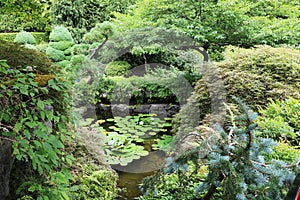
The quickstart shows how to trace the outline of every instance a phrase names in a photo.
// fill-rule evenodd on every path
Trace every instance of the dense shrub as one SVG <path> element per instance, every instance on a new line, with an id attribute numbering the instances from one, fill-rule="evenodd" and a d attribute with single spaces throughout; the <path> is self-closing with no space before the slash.
<path id="1" fill-rule="evenodd" d="M 55 49 L 49 46 L 46 50 L 46 53 L 49 57 L 51 59 L 55 62 L 58 62 L 66 59 L 66 58 L 63 51 Z"/>
<path id="2" fill-rule="evenodd" d="M 26 180 L 22 183 L 18 182 L 18 190 L 14 193 L 19 197 L 25 194 L 29 194 L 38 198 L 59 199 L 65 196 L 69 180 L 72 178 L 70 173 L 66 168 L 67 165 L 71 165 L 73 158 L 65 149 L 66 141 L 70 141 L 74 134 L 66 128 L 70 118 L 69 114 L 71 100 L 69 94 L 70 85 L 62 79 L 50 73 L 51 70 L 46 68 L 42 65 L 33 70 L 25 69 L 27 65 L 9 67 L 3 60 L 0 67 L 0 81 L 1 85 L 0 96 L 0 119 L 1 129 L 6 126 L 8 131 L 1 131 L 1 148 L 4 141 L 11 141 L 10 145 L 13 150 L 13 156 L 19 161 L 26 162 L 28 166 L 27 170 L 18 175 Z M 33 54 L 32 51 L 27 50 L 22 53 Z M 8 152 L 1 151 L 1 155 L 7 155 Z M 9 173 L 10 169 L 6 169 L 5 173 Z M 34 180 L 34 176 L 40 177 Z M 42 71 L 48 74 L 41 74 Z M 49 160 L 44 159 L 45 155 Z M 18 49 L 23 49 L 20 45 Z"/>
<path id="3" fill-rule="evenodd" d="M 34 50 L 25 48 L 18 44 L 8 42 L 4 41 L 0 41 L 0 59 L 3 60 L 7 60 L 8 65 L 13 68 L 19 69 L 23 69 L 27 66 L 31 66 L 37 70 L 38 71 L 44 73 L 53 72 L 56 70 L 51 61 L 44 53 Z"/>
<path id="4" fill-rule="evenodd" d="M 227 96 L 238 96 L 246 102 L 256 110 L 261 106 L 263 107 L 267 105 L 270 99 L 285 99 L 289 97 L 300 98 L 299 88 L 300 86 L 300 51 L 295 49 L 286 47 L 275 48 L 268 46 L 256 46 L 255 48 L 247 49 L 233 47 L 229 47 L 225 52 L 225 60 L 215 64 L 220 69 L 220 73 L 224 80 L 225 89 L 227 90 Z"/>
<path id="5" fill-rule="evenodd" d="M 223 86 L 226 92 L 227 99 L 229 99 L 233 96 L 238 96 L 243 100 L 251 107 L 257 111 L 260 107 L 264 108 L 269 103 L 269 99 L 285 99 L 291 96 L 297 99 L 300 98 L 299 88 L 300 86 L 300 51 L 295 49 L 286 47 L 276 48 L 268 46 L 257 46 L 257 47 L 249 49 L 230 47 L 225 51 L 225 61 L 214 63 L 218 69 L 214 73 L 222 79 L 224 85 L 215 87 L 203 79 L 202 79 L 196 83 L 195 90 L 188 103 L 181 110 L 176 121 L 184 120 L 189 118 L 191 110 L 195 110 L 193 106 L 197 105 L 200 111 L 200 120 L 204 119 L 207 114 L 211 112 L 211 92 L 215 92 Z M 186 130 L 182 130 L 177 134 L 185 133 L 191 129 L 189 125 Z M 193 124 L 199 124 L 199 122 Z"/>
<path id="6" fill-rule="evenodd" d="M 24 31 L 20 31 L 22 32 L 19 32 L 16 36 L 14 40 L 14 42 L 21 44 L 29 44 L 34 45 L 36 42 L 34 37 L 31 33 Z"/>
<path id="7" fill-rule="evenodd" d="M 128 6 L 134 4 L 135 0 L 127 0 L 120 2 L 121 1 L 95 0 L 60 0 L 53 3 L 52 14 L 53 24 L 57 25 L 62 24 L 69 28 L 75 41 L 80 42 L 84 34 L 96 25 L 96 23 L 101 23 L 110 20 L 113 11 L 126 12 Z"/>
<path id="8" fill-rule="evenodd" d="M 50 34 L 49 38 L 50 42 L 48 47 L 46 50 L 46 52 L 53 61 L 57 62 L 57 65 L 61 67 L 66 68 L 70 63 L 71 56 L 72 52 L 72 47 L 74 44 L 74 42 L 70 32 L 69 33 L 68 29 L 62 26 L 55 26 Z"/>
<path id="9" fill-rule="evenodd" d="M 88 169 L 85 165 L 85 174 L 84 176 L 80 176 L 76 186 L 72 186 L 71 190 L 72 190 L 71 194 L 72 198 L 76 199 L 89 200 L 99 200 L 97 199 L 114 200 L 117 196 L 117 185 L 116 185 L 118 177 L 115 172 L 114 172 L 110 170 L 104 170 Z"/>
<path id="10" fill-rule="evenodd" d="M 128 62 L 124 61 L 114 61 L 112 62 L 111 62 L 106 66 L 105 71 L 106 75 L 109 76 L 122 76 L 128 74 L 129 70 L 131 67 L 131 66 Z"/>
<path id="11" fill-rule="evenodd" d="M 28 31 L 45 31 L 46 26 L 49 26 L 49 20 L 48 16 L 44 15 L 46 5 L 46 1 L 37 1 L 25 0 L 21 3 L 18 1 L 1 1 L 0 3 L 1 11 L 0 15 L 1 19 L 0 24 L 0 28 L 1 32 L 14 32 L 23 30 Z"/>
<path id="12" fill-rule="evenodd" d="M 67 41 L 73 41 L 73 39 L 70 32 L 69 33 L 68 29 L 63 26 L 54 26 L 49 36 L 49 38 L 50 42 L 54 42 Z"/>
<path id="13" fill-rule="evenodd" d="M 110 101 L 119 102 L 130 101 L 130 103 L 178 103 L 179 100 L 183 100 L 179 98 L 184 98 L 184 95 L 178 96 L 178 100 L 175 94 L 176 92 L 181 93 L 174 88 L 185 90 L 184 89 L 181 84 L 183 84 L 172 78 L 162 80 L 158 78 L 142 77 L 137 77 L 133 76 L 128 78 L 119 77 L 109 78 L 104 78 L 104 81 L 100 80 L 97 88 L 96 89 L 97 91 L 96 102 L 105 102 Z M 183 93 L 186 91 L 182 91 Z"/>
<path id="14" fill-rule="evenodd" d="M 273 138 L 275 140 L 287 143 L 296 146 L 300 146 L 300 119 L 299 121 L 300 115 L 300 101 L 292 98 L 282 101 L 278 100 L 274 101 L 272 99 L 265 109 L 259 109 L 262 116 L 258 118 L 258 123 L 262 129 L 258 133 L 260 136 Z"/>
<path id="15" fill-rule="evenodd" d="M 300 51 L 292 48 L 284 47 L 272 48 L 274 47 L 258 45 L 254 48 L 248 49 L 239 48 L 235 47 L 228 47 L 224 53 L 225 61 L 216 64 L 226 72 L 233 70 L 243 71 L 251 73 L 257 75 L 262 75 L 267 77 L 265 78 L 270 78 L 276 82 L 283 82 L 290 85 L 299 86 L 300 74 Z M 265 80 L 269 81 L 268 79 Z"/>

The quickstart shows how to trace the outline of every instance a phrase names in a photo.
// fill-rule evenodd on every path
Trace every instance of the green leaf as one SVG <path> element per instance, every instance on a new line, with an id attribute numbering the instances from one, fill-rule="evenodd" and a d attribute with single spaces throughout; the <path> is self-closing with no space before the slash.
<path id="1" fill-rule="evenodd" d="M 1 132 L 2 136 L 11 137 L 15 136 L 14 135 L 13 132 Z"/>
<path id="2" fill-rule="evenodd" d="M 50 144 L 46 142 L 42 142 L 42 146 L 45 150 L 46 152 L 51 153 L 53 150 Z"/>
<path id="3" fill-rule="evenodd" d="M 40 100 L 38 100 L 37 105 L 37 106 L 40 110 L 44 110 L 44 106 L 45 108 L 44 103 L 44 102 Z"/>
<path id="4" fill-rule="evenodd" d="M 25 122 L 25 126 L 26 125 L 31 128 L 34 128 L 37 124 L 35 122 L 29 121 L 31 122 Z"/>
<path id="5" fill-rule="evenodd" d="M 14 125 L 14 130 L 15 132 L 19 132 L 20 131 L 22 127 L 22 123 L 18 122 L 20 123 L 16 123 L 15 127 Z"/>
<path id="6" fill-rule="evenodd" d="M 30 192 L 34 192 L 36 189 L 35 185 L 33 185 L 29 187 L 28 190 Z"/>

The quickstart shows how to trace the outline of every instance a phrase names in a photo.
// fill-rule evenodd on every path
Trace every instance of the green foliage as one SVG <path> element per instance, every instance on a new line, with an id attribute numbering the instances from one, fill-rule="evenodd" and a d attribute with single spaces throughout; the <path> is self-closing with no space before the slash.
<path id="1" fill-rule="evenodd" d="M 131 67 L 131 66 L 128 62 L 124 61 L 114 61 L 112 62 L 111 62 L 106 66 L 105 71 L 106 75 L 109 76 L 122 76 L 128 74 L 129 70 Z"/>
<path id="2" fill-rule="evenodd" d="M 261 129 L 258 135 L 265 137 L 273 138 L 275 140 L 288 142 L 290 140 L 292 143 L 296 138 L 296 133 L 295 133 L 293 128 L 289 126 L 287 122 L 285 122 L 283 118 L 279 117 L 275 118 L 261 118 L 261 122 L 260 120 L 259 123 Z"/>
<path id="3" fill-rule="evenodd" d="M 268 103 L 267 108 L 259 110 L 263 117 L 270 118 L 274 118 L 279 117 L 283 118 L 285 122 L 289 124 L 291 127 L 295 129 L 295 131 L 299 131 L 300 129 L 300 123 L 299 119 L 300 115 L 299 110 L 300 112 L 300 100 L 295 99 L 290 97 L 291 98 L 284 100 L 286 101 L 281 101 L 277 99 L 276 101 L 272 100 L 269 100 L 272 102 Z"/>
<path id="4" fill-rule="evenodd" d="M 52 10 L 53 23 L 58 25 L 62 24 L 70 28 L 70 32 L 72 32 L 72 35 L 76 42 L 80 42 L 84 34 L 91 29 L 96 26 L 97 23 L 101 23 L 109 20 L 113 11 L 124 12 L 126 11 L 128 6 L 135 2 L 131 0 L 122 1 L 94 0 L 74 0 L 76 1 L 70 0 L 59 0 L 54 3 Z"/>
<path id="5" fill-rule="evenodd" d="M 51 59 L 55 62 L 57 62 L 62 61 L 66 59 L 64 52 L 60 50 L 55 49 L 50 46 L 46 49 L 46 53 L 49 57 Z"/>
<path id="6" fill-rule="evenodd" d="M 121 78 L 117 77 L 113 79 L 113 82 L 110 81 L 106 82 L 110 85 L 104 85 L 101 83 L 99 83 L 99 88 L 97 88 L 96 98 L 95 99 L 97 103 L 103 101 L 103 96 L 107 100 L 118 102 L 121 102 L 126 100 L 130 100 L 137 103 L 157 103 L 172 102 L 176 103 L 177 102 L 172 91 L 167 87 L 167 83 L 171 83 L 173 79 L 165 80 L 166 85 L 162 82 L 159 82 L 159 79 L 154 78 L 136 77 L 133 77 L 126 78 Z"/>
<path id="7" fill-rule="evenodd" d="M 201 76 L 196 74 L 192 74 L 187 72 L 180 71 L 177 69 L 173 68 L 169 70 L 159 69 L 152 71 L 148 70 L 146 76 L 134 76 L 134 71 L 134 69 L 130 71 L 129 75 L 133 74 L 131 77 L 127 78 L 115 76 L 116 77 L 104 78 L 99 82 L 97 86 L 95 86 L 97 91 L 96 96 L 96 102 L 100 102 L 104 100 L 114 101 L 119 102 L 126 100 L 130 100 L 136 103 L 172 103 L 185 102 L 188 97 L 189 93 L 191 89 L 191 85 L 194 80 L 198 80 Z M 136 71 L 145 71 L 145 68 L 140 68 Z"/>
<path id="8" fill-rule="evenodd" d="M 112 200 L 116 198 L 118 190 L 117 187 L 117 181 L 118 177 L 117 177 L 116 173 L 110 170 L 100 170 L 96 167 L 91 165 L 84 165 L 82 168 L 82 173 L 76 177 L 77 179 L 70 189 L 71 198 L 81 200 Z"/>
<path id="9" fill-rule="evenodd" d="M 232 96 L 238 96 L 251 106 L 253 109 L 258 110 L 259 106 L 264 107 L 269 103 L 269 99 L 284 99 L 289 97 L 300 98 L 299 94 L 300 66 L 300 53 L 298 50 L 291 48 L 275 48 L 268 46 L 258 46 L 255 48 L 248 49 L 233 47 L 229 47 L 225 52 L 225 60 L 214 64 L 219 68 L 220 75 L 223 79 L 228 99 Z M 204 80 L 199 80 L 195 87 L 194 99 L 198 100 L 200 104 L 202 113 L 201 119 L 205 116 L 206 112 L 210 106 L 210 95 Z"/>
<path id="10" fill-rule="evenodd" d="M 256 130 L 257 126 L 254 122 L 257 116 L 249 107 L 239 100 L 235 98 L 241 111 L 240 115 L 233 117 L 229 131 L 225 132 L 223 128 L 219 127 L 211 132 L 210 138 L 215 138 L 215 140 L 205 141 L 200 142 L 200 144 L 185 152 L 182 152 L 179 156 L 169 160 L 166 167 L 163 172 L 162 176 L 169 174 L 176 174 L 180 183 L 180 178 L 184 174 L 183 171 L 187 171 L 190 160 L 195 166 L 204 165 L 208 165 L 208 172 L 204 179 L 197 180 L 197 187 L 195 193 L 198 199 L 204 200 L 213 199 L 250 199 L 270 200 L 283 198 L 290 185 L 295 177 L 292 168 L 290 169 L 285 162 L 277 160 L 273 160 L 266 162 L 264 156 L 266 154 L 272 153 L 272 149 L 276 144 L 273 140 L 266 138 L 256 138 L 252 132 Z M 155 182 L 164 183 L 155 177 L 145 179 L 142 189 L 145 194 L 146 191 L 150 195 L 155 195 L 157 188 L 152 184 Z M 207 158 L 202 157 L 204 151 L 206 151 Z M 186 182 L 185 178 L 190 179 L 192 176 L 181 178 Z M 164 194 L 163 190 L 158 193 Z M 182 190 L 183 196 L 185 187 Z"/>
<path id="11" fill-rule="evenodd" d="M 30 44 L 34 45 L 36 42 L 34 37 L 31 33 L 24 31 L 20 31 L 22 32 L 19 32 L 16 36 L 14 40 L 14 42 L 21 44 Z"/>
<path id="12" fill-rule="evenodd" d="M 294 164 L 295 162 L 300 160 L 300 150 L 286 143 L 282 142 L 278 142 L 278 144 L 277 146 L 273 148 L 273 150 L 272 154 L 266 154 L 264 155 L 267 161 L 274 159 L 278 160 L 282 160 L 286 162 L 287 163 Z"/>
<path id="13" fill-rule="evenodd" d="M 268 137 L 272 138 L 277 141 L 281 141 L 296 146 L 300 146 L 300 134 L 299 132 L 300 128 L 300 124 L 299 120 L 300 114 L 299 112 L 300 108 L 300 101 L 292 98 L 282 101 L 278 100 L 274 101 L 272 99 L 265 109 L 260 109 L 261 116 L 258 118 L 257 122 L 261 128 L 257 134 L 264 137 Z"/>
<path id="14" fill-rule="evenodd" d="M 46 33 L 42 32 L 30 32 L 33 36 L 35 38 L 36 44 L 41 44 L 39 43 L 47 42 L 48 40 L 48 35 L 47 37 Z M 0 33 L 0 40 L 3 40 L 9 42 L 13 42 L 15 38 L 18 33 Z"/>
<path id="15" fill-rule="evenodd" d="M 74 42 L 72 41 L 67 41 L 61 40 L 63 41 L 54 42 L 50 42 L 49 45 L 51 47 L 58 50 L 64 51 L 71 48 L 74 44 Z"/>
<path id="16" fill-rule="evenodd" d="M 267 1 L 250 1 L 246 0 L 238 1 L 230 1 L 226 0 L 212 1 L 207 0 L 199 2 L 189 0 L 187 1 L 177 2 L 170 0 L 157 1 L 153 0 L 143 0 L 137 2 L 135 6 L 130 13 L 124 14 L 117 13 L 115 22 L 119 25 L 119 29 L 122 31 L 139 27 L 150 26 L 157 26 L 175 30 L 181 31 L 196 41 L 207 50 L 213 59 L 222 59 L 222 52 L 225 46 L 230 45 L 239 46 L 247 48 L 259 44 L 266 44 L 276 46 L 283 44 L 291 45 L 297 47 L 299 43 L 299 2 L 295 1 L 273 0 Z"/>
<path id="17" fill-rule="evenodd" d="M 97 23 L 90 31 L 85 34 L 83 39 L 85 43 L 86 42 L 91 44 L 95 42 L 99 42 L 106 38 L 110 37 L 115 34 L 115 28 L 113 24 L 107 21 L 105 21 L 101 23 Z"/>
<path id="18" fill-rule="evenodd" d="M 70 108 L 69 86 L 68 82 L 64 82 L 60 79 L 49 75 L 49 80 L 47 80 L 46 85 L 41 86 L 38 77 L 42 76 L 29 71 L 12 68 L 2 61 L 0 69 L 0 93 L 0 102 L 1 106 L 0 115 L 0 120 L 1 126 L 7 127 L 8 132 L 1 132 L 1 139 L 8 139 L 12 141 L 13 154 L 17 160 L 21 160 L 30 163 L 32 168 L 41 178 L 38 180 L 30 180 L 21 184 L 18 190 L 17 195 L 21 192 L 28 194 L 32 194 L 38 198 L 58 199 L 63 198 L 66 194 L 68 183 L 71 178 L 70 172 L 66 168 L 67 165 L 71 165 L 73 160 L 73 156 L 65 151 L 65 143 L 73 139 L 73 134 L 67 129 L 66 125 L 69 121 L 68 112 Z"/>
<path id="19" fill-rule="evenodd" d="M 36 45 L 29 44 L 25 44 L 24 46 L 25 48 L 37 50 L 38 49 L 34 46 Z"/>
<path id="20" fill-rule="evenodd" d="M 42 32 L 45 31 L 46 26 L 49 26 L 49 18 L 44 15 L 44 10 L 45 6 L 44 1 L 39 1 L 25 0 L 21 2 L 17 1 L 2 0 L 0 4 L 1 10 L 0 16 L 1 16 L 0 26 L 0 30 L 4 32 L 14 32 L 23 30 L 28 31 L 38 31 Z"/>
<path id="21" fill-rule="evenodd" d="M 61 25 L 59 26 L 55 26 L 53 27 L 51 32 L 49 36 L 50 43 L 51 42 L 57 42 L 64 41 L 68 41 L 72 42 L 73 40 L 73 39 L 70 32 L 69 33 L 68 29 Z"/>
<path id="22" fill-rule="evenodd" d="M 68 29 L 62 26 L 55 26 L 51 32 L 49 38 L 50 42 L 48 47 L 45 52 L 49 55 L 49 58 L 56 62 L 57 62 L 58 66 L 60 66 L 64 68 L 64 69 L 69 66 L 72 52 L 72 47 L 74 44 L 74 42 L 70 32 L 69 33 Z"/>
<path id="23" fill-rule="evenodd" d="M 195 190 L 197 186 L 197 182 L 202 179 L 207 175 L 207 166 L 204 166 L 196 170 L 195 165 L 191 164 L 188 166 L 189 170 L 183 169 L 179 169 L 178 174 L 166 174 L 162 177 L 156 177 L 160 178 L 160 182 L 155 186 L 156 190 L 154 194 L 149 192 L 145 195 L 138 198 L 140 200 L 159 200 L 182 199 L 196 199 L 197 195 L 195 194 Z M 143 181 L 144 184 L 148 183 L 146 177 Z M 181 177 L 179 179 L 179 173 Z M 150 181 L 152 179 L 147 179 Z"/>
<path id="24" fill-rule="evenodd" d="M 44 53 L 36 51 L 37 50 L 28 49 L 23 47 L 18 44 L 16 44 L 4 41 L 0 41 L 0 59 L 2 60 L 6 60 L 9 66 L 12 68 L 22 70 L 20 69 L 24 69 L 28 66 L 32 66 L 34 70 L 37 70 L 38 72 L 45 73 L 53 72 L 59 69 L 55 69 L 50 59 Z"/>

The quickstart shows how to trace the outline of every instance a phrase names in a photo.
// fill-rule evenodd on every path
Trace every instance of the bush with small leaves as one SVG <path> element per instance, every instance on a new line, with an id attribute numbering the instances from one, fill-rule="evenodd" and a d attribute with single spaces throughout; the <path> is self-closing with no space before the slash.
<path id="1" fill-rule="evenodd" d="M 34 45 L 36 42 L 34 37 L 31 33 L 24 31 L 20 31 L 22 32 L 19 32 L 16 36 L 14 40 L 14 42 L 21 44 L 29 44 Z"/>
<path id="2" fill-rule="evenodd" d="M 69 33 L 68 29 L 63 26 L 54 26 L 49 36 L 50 43 L 51 42 L 68 41 L 73 41 L 73 39 L 70 32 Z"/>
<path id="3" fill-rule="evenodd" d="M 128 62 L 124 61 L 115 61 L 111 62 L 106 66 L 105 71 L 106 75 L 109 76 L 121 76 L 125 75 L 130 71 L 128 70 L 132 67 L 131 66 Z"/>
<path id="4" fill-rule="evenodd" d="M 69 33 L 68 29 L 62 26 L 55 26 L 50 34 L 49 39 L 50 40 L 48 48 L 47 47 L 46 52 L 53 61 L 57 62 L 58 65 L 64 68 L 68 67 L 70 65 L 70 61 L 72 53 L 72 47 L 74 44 L 74 42 L 70 32 Z"/>

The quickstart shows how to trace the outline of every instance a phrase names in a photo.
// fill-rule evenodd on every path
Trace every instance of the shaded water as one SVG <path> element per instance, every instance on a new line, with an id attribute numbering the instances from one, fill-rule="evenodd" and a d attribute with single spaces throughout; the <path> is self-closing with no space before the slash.
<path id="1" fill-rule="evenodd" d="M 125 188 L 127 190 L 125 191 L 120 193 L 121 198 L 119 199 L 127 199 L 129 200 L 139 196 L 142 195 L 142 194 L 138 187 L 141 183 L 143 178 L 144 178 L 153 174 L 162 167 L 163 167 L 165 160 L 165 154 L 164 152 L 159 150 L 160 151 L 155 151 L 149 152 L 149 156 L 142 157 L 138 160 L 136 160 L 126 166 L 114 165 L 112 165 L 112 168 L 116 170 L 118 172 L 119 176 L 118 186 L 121 188 Z"/>

